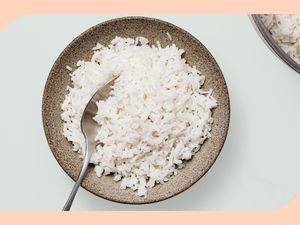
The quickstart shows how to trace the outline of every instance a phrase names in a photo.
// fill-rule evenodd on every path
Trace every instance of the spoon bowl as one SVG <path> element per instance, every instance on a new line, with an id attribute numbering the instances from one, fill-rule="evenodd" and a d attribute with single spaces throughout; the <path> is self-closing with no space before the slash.
<path id="1" fill-rule="evenodd" d="M 81 183 L 85 176 L 92 155 L 96 148 L 97 143 L 96 143 L 95 139 L 97 132 L 99 126 L 95 120 L 93 119 L 97 112 L 97 107 L 96 102 L 107 99 L 110 95 L 111 88 L 114 84 L 115 80 L 120 76 L 116 76 L 110 81 L 98 90 L 92 97 L 88 103 L 82 115 L 81 122 L 81 129 L 83 134 L 85 138 L 85 147 L 83 150 L 84 156 L 83 165 L 81 170 L 68 199 L 64 206 L 63 211 L 69 211 L 76 195 L 79 187 Z"/>

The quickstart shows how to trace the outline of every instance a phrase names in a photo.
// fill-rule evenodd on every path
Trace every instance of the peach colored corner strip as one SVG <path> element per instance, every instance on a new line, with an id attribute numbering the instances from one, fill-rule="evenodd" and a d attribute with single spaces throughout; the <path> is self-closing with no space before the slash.
<path id="1" fill-rule="evenodd" d="M 109 14 L 115 13 L 120 14 L 142 14 L 140 13 L 149 14 L 171 13 L 178 14 L 215 13 L 239 13 L 243 14 L 256 13 L 269 13 L 267 12 L 281 13 L 288 12 L 293 13 L 300 12 L 300 0 L 7 0 L 7 2 L 0 5 L 0 31 L 11 21 L 20 16 L 34 14 Z"/>
<path id="2" fill-rule="evenodd" d="M 300 219 L 299 220 L 300 198 L 298 198 L 287 207 L 275 211 L 257 212 L 223 212 L 185 211 L 173 212 L 169 211 L 151 212 L 138 212 L 134 211 L 128 212 L 107 212 L 103 211 L 85 212 L 0 212 L 0 224 L 7 225 L 5 224 L 13 225 L 17 224 L 28 225 L 57 225 L 61 224 L 65 225 L 69 224 L 76 225 L 97 224 L 110 225 L 116 224 L 125 225 L 150 225 L 163 224 L 182 225 L 186 224 L 191 225 L 261 225 L 299 225 Z"/>

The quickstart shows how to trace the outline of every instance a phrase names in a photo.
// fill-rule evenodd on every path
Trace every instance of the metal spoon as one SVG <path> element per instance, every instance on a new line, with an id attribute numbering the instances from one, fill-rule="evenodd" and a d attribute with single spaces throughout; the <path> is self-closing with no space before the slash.
<path id="1" fill-rule="evenodd" d="M 81 120 L 81 129 L 85 138 L 85 144 L 86 142 L 85 151 L 83 165 L 77 180 L 67 201 L 64 206 L 63 211 L 69 211 L 77 192 L 80 185 L 82 181 L 85 176 L 92 154 L 96 148 L 96 144 L 95 139 L 99 126 L 93 118 L 97 114 L 97 109 L 96 102 L 100 100 L 104 100 L 110 96 L 111 87 L 119 76 L 117 76 L 112 80 L 99 89 L 93 96 L 88 103 L 83 113 Z"/>

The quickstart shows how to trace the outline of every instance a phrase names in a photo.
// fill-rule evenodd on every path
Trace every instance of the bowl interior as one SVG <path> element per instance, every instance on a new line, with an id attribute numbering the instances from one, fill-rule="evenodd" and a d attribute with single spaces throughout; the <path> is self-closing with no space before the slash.
<path id="1" fill-rule="evenodd" d="M 262 20 L 261 19 L 259 14 L 255 14 L 250 16 L 251 21 L 260 37 L 273 53 L 289 66 L 297 72 L 300 73 L 300 64 L 299 64 L 290 57 L 279 45 L 272 36 L 270 32 L 264 24 Z"/>
<path id="2" fill-rule="evenodd" d="M 229 124 L 229 116 L 230 112 L 228 91 L 222 73 L 214 59 L 207 49 L 195 38 L 185 31 L 169 23 L 155 19 L 140 17 L 126 17 L 108 21 L 95 26 L 80 35 L 67 46 L 58 58 L 50 72 L 48 79 L 45 86 L 42 109 L 44 129 L 50 147 L 57 161 L 69 176 L 75 181 L 81 168 L 82 163 L 77 153 L 72 151 L 72 145 L 66 140 L 62 134 L 63 122 L 60 117 L 61 111 L 61 105 L 67 92 L 66 88 L 70 83 L 69 71 L 66 68 L 66 64 L 76 69 L 76 64 L 78 60 L 90 60 L 92 53 L 92 49 L 97 42 L 107 45 L 115 36 L 130 37 L 145 36 L 153 45 L 157 40 L 164 46 L 174 43 L 180 48 L 185 49 L 184 57 L 190 65 L 195 65 L 206 77 L 204 88 L 213 88 L 213 95 L 217 100 L 218 107 L 214 109 L 213 115 L 214 121 L 212 129 L 212 137 L 206 141 L 199 152 L 189 161 L 185 162 L 185 168 L 179 170 L 178 175 L 174 176 L 167 182 L 163 185 L 157 185 L 148 192 L 147 198 L 137 196 L 131 189 L 123 190 L 120 189 L 120 184 L 113 181 L 112 176 L 105 176 L 98 178 L 93 171 L 93 166 L 90 166 L 82 186 L 89 191 L 99 196 L 113 201 L 136 204 L 156 202 L 173 196 L 185 190 L 202 177 L 209 169 L 216 159 L 222 148 L 226 137 Z M 172 41 L 168 40 L 167 31 L 172 37 Z"/>

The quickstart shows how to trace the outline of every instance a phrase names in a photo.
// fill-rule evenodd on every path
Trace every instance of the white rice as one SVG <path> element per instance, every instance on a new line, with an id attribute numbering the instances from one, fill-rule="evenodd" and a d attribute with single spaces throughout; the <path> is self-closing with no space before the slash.
<path id="1" fill-rule="evenodd" d="M 67 64 L 66 68 L 67 70 L 72 71 L 74 70 L 69 66 Z"/>
<path id="2" fill-rule="evenodd" d="M 267 28 L 271 32 L 272 36 L 282 49 L 296 62 L 300 65 L 300 14 L 266 14 L 261 16 L 262 20 Z"/>
<path id="3" fill-rule="evenodd" d="M 68 88 L 68 92 L 62 105 L 63 112 L 61 116 L 64 122 L 64 136 L 74 144 L 74 150 L 84 155 L 84 140 L 80 127 L 81 116 L 85 106 L 95 91 L 117 75 L 121 75 L 114 84 L 110 97 L 106 100 L 97 102 L 98 112 L 94 119 L 99 123 L 99 129 L 96 140 L 100 142 L 90 162 L 95 164 L 95 171 L 98 177 L 110 174 L 114 175 L 114 181 L 120 181 L 122 189 L 130 188 L 137 191 L 137 195 L 146 197 L 148 190 L 158 183 L 164 183 L 173 175 L 177 175 L 177 169 L 184 167 L 183 160 L 189 160 L 198 151 L 205 140 L 211 136 L 210 132 L 213 121 L 211 108 L 216 107 L 216 100 L 211 96 L 212 90 L 206 91 L 200 89 L 206 78 L 194 67 L 189 66 L 182 57 L 184 50 L 177 48 L 175 44 L 162 48 L 158 42 L 155 46 L 149 46 L 147 38 L 139 37 L 135 39 L 115 37 L 107 47 L 99 44 L 94 48 L 94 54 L 90 61 L 78 61 L 78 68 L 71 73 L 72 86 Z"/>
<path id="4" fill-rule="evenodd" d="M 167 33 L 166 33 L 169 40 L 172 41 L 172 37 L 168 31 Z"/>

